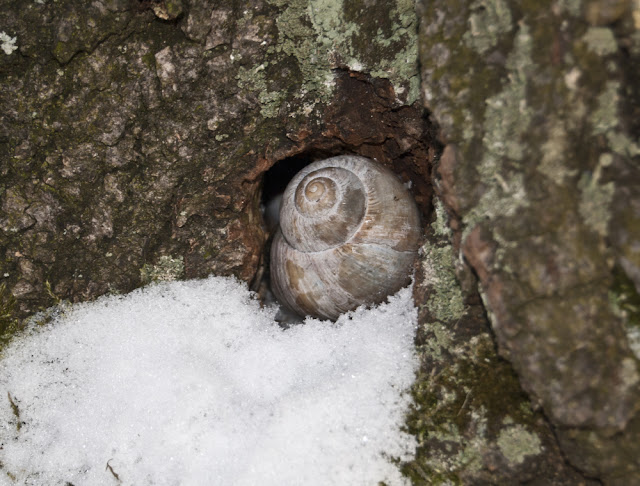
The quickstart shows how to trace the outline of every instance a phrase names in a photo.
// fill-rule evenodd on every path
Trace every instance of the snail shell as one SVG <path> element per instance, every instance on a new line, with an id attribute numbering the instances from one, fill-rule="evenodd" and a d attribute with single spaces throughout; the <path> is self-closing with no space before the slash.
<path id="1" fill-rule="evenodd" d="M 294 176 L 284 192 L 280 214 L 280 227 L 272 242 L 270 267 L 272 289 L 280 303 L 299 314 L 335 320 L 341 314 L 364 304 L 378 303 L 409 283 L 411 270 L 421 238 L 421 229 L 419 213 L 413 198 L 394 174 L 371 160 L 357 156 L 338 156 L 310 164 Z"/>

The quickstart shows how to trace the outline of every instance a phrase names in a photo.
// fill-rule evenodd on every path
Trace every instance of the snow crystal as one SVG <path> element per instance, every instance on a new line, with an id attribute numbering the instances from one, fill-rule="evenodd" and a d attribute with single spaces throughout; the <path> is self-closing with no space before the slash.
<path id="1" fill-rule="evenodd" d="M 415 447 L 414 439 L 401 430 L 409 399 L 406 390 L 413 380 L 416 364 L 413 341 L 417 315 L 408 288 L 374 309 L 359 309 L 334 323 L 309 319 L 302 325 L 283 330 L 273 321 L 274 309 L 262 309 L 243 284 L 231 279 L 212 277 L 206 280 L 157 284 L 123 296 L 111 296 L 92 303 L 73 306 L 48 325 L 35 325 L 3 351 L 0 361 L 0 475 L 11 484 L 66 485 L 314 485 L 403 484 L 403 479 L 390 458 L 409 458 Z"/>

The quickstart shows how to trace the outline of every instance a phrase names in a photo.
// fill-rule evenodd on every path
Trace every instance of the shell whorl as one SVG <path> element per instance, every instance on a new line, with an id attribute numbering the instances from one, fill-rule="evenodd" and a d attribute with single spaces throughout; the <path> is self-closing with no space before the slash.
<path id="1" fill-rule="evenodd" d="M 371 160 L 356 156 L 338 156 L 310 164 L 292 179 L 283 195 L 280 217 L 280 230 L 276 232 L 271 248 L 271 276 L 272 290 L 280 302 L 298 314 L 335 319 L 342 313 L 366 303 L 377 303 L 409 283 L 411 270 L 422 234 L 418 209 L 407 190 L 394 174 Z"/>
<path id="2" fill-rule="evenodd" d="M 350 239 L 360 226 L 366 212 L 367 204 L 366 189 L 358 175 L 345 168 L 328 166 L 313 170 L 304 170 L 293 179 L 284 193 L 280 216 L 282 232 L 288 243 L 299 251 L 306 252 L 322 251 L 342 244 Z"/>

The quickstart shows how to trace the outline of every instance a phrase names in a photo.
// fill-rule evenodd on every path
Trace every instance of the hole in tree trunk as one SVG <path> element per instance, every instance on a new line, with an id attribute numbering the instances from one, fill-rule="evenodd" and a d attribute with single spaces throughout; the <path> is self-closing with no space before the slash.
<path id="1" fill-rule="evenodd" d="M 254 287 L 265 304 L 276 304 L 269 286 L 269 254 L 272 240 L 278 225 L 280 198 L 287 185 L 297 172 L 312 162 L 339 155 L 359 155 L 376 161 L 396 174 L 400 180 L 410 188 L 422 216 L 423 225 L 431 220 L 433 190 L 431 180 L 432 163 L 440 148 L 436 140 L 436 132 L 425 111 L 418 102 L 411 106 L 398 105 L 393 89 L 387 80 L 371 78 L 362 74 L 340 70 L 336 71 L 336 96 L 327 109 L 320 131 L 307 126 L 286 135 L 294 143 L 276 152 L 281 156 L 272 160 L 271 168 L 264 173 L 261 188 L 261 205 L 263 218 L 269 237 L 263 253 L 262 264 Z"/>
<path id="2" fill-rule="evenodd" d="M 297 173 L 313 162 L 324 160 L 336 154 L 308 152 L 284 159 L 274 164 L 272 168 L 265 173 L 263 182 L 261 202 L 261 209 L 263 217 L 269 236 L 264 252 L 263 259 L 264 264 L 259 293 L 264 303 L 268 305 L 279 305 L 280 309 L 276 317 L 277 321 L 285 328 L 302 322 L 304 317 L 292 311 L 278 301 L 274 292 L 271 287 L 271 278 L 270 259 L 271 247 L 275 236 L 279 229 L 280 217 L 280 209 L 284 191 Z M 410 179 L 403 184 L 411 192 L 412 187 L 419 187 L 425 181 L 420 181 L 416 184 Z M 395 175 L 401 180 L 400 175 Z"/>

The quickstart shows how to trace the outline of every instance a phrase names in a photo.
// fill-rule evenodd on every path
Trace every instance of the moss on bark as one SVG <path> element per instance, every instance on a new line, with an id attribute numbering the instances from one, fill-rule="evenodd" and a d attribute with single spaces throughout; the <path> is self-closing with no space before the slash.
<path id="1" fill-rule="evenodd" d="M 606 7 L 612 2 L 522 2 L 517 5 L 495 0 L 469 2 L 421 2 L 420 48 L 425 102 L 440 125 L 442 141 L 447 145 L 436 171 L 436 184 L 453 219 L 463 256 L 479 278 L 482 296 L 502 355 L 512 362 L 523 387 L 552 423 L 568 460 L 586 474 L 612 484 L 629 484 L 640 481 L 638 463 L 627 459 L 638 455 L 637 413 L 640 406 L 638 362 L 630 347 L 630 335 L 619 308 L 612 308 L 608 296 L 615 292 L 619 265 L 636 287 L 625 287 L 632 293 L 640 288 L 637 255 L 627 244 L 637 241 L 637 187 L 639 179 L 637 137 L 627 113 L 634 110 L 626 64 L 637 57 L 624 46 L 633 45 L 638 25 L 630 21 L 634 5 L 621 1 L 620 11 Z M 623 193 L 633 209 L 624 211 L 620 200 Z"/>

